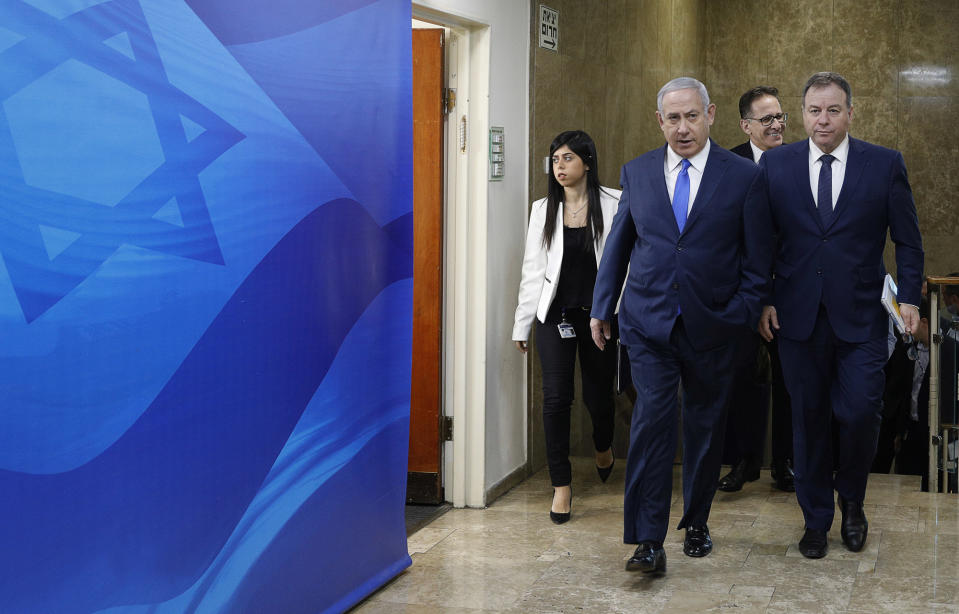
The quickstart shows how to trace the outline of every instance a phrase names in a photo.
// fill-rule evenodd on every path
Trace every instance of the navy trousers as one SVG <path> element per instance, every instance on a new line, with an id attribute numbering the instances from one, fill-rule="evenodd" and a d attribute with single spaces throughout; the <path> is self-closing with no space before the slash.
<path id="1" fill-rule="evenodd" d="M 820 308 L 815 327 L 809 339 L 802 341 L 779 338 L 779 347 L 783 370 L 792 405 L 795 483 L 797 498 L 804 515 L 806 527 L 829 531 L 833 520 L 835 507 L 833 490 L 850 502 L 864 500 L 868 475 L 876 450 L 880 426 L 885 364 L 888 350 L 885 336 L 860 343 L 849 343 L 838 338 L 833 331 L 825 308 Z M 834 476 L 833 443 L 833 417 L 838 428 L 839 464 Z"/>
<path id="2" fill-rule="evenodd" d="M 682 414 L 684 515 L 678 527 L 706 525 L 719 475 L 727 406 L 737 343 L 733 342 L 704 351 L 694 350 L 680 316 L 671 333 L 669 344 L 664 346 L 647 340 L 628 346 L 633 381 L 637 392 L 637 399 L 633 410 L 624 499 L 624 542 L 631 545 L 647 540 L 661 545 L 666 536 L 672 492 L 672 467 L 677 445 L 678 392 L 681 381 L 683 395 Z"/>

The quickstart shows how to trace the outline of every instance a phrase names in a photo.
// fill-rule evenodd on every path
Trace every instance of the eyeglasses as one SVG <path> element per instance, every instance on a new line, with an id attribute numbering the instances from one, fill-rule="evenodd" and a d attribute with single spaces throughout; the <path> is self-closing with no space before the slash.
<path id="1" fill-rule="evenodd" d="M 784 124 L 788 121 L 788 113 L 780 113 L 773 115 L 767 115 L 760 118 L 743 118 L 749 120 L 756 121 L 760 122 L 762 126 L 767 127 L 771 126 L 774 120 Z"/>

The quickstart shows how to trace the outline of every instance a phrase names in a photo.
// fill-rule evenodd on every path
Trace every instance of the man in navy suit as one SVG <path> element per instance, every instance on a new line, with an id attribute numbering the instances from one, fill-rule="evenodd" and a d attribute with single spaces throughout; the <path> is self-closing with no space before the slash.
<path id="1" fill-rule="evenodd" d="M 625 569 L 647 572 L 665 572 L 664 541 L 667 529 L 672 489 L 672 462 L 675 457 L 679 383 L 683 384 L 683 474 L 684 514 L 677 528 L 686 528 L 683 553 L 695 557 L 706 556 L 712 548 L 707 521 L 718 478 L 730 377 L 737 344 L 748 332 L 747 326 L 758 320 L 762 268 L 749 269 L 744 247 L 744 203 L 749 187 L 759 173 L 757 165 L 716 145 L 708 136 L 716 111 L 702 82 L 686 77 L 671 80 L 657 93 L 657 118 L 668 143 L 625 164 L 621 172 L 622 197 L 610 231 L 594 288 L 591 325 L 594 340 L 601 349 L 609 338 L 609 323 L 623 287 L 618 321 L 622 342 L 627 346 L 637 395 L 633 414 L 626 472 L 624 543 L 639 544 Z"/>
<path id="2" fill-rule="evenodd" d="M 918 330 L 923 263 L 923 253 L 916 212 L 901 153 L 848 137 L 853 115 L 851 88 L 846 80 L 836 73 L 816 73 L 803 88 L 802 115 L 809 139 L 766 151 L 760 162 L 760 173 L 747 202 L 747 238 L 768 271 L 775 269 L 775 279 L 767 283 L 759 331 L 767 340 L 778 334 L 781 360 L 793 410 L 795 487 L 805 522 L 805 531 L 798 548 L 807 558 L 819 558 L 827 554 L 827 534 L 834 518 L 834 489 L 842 512 L 841 537 L 848 550 L 859 551 L 865 543 L 868 527 L 862 505 L 880 426 L 888 318 L 880 302 L 885 272 L 883 257 L 887 229 L 895 246 L 899 299 L 907 331 Z M 833 416 L 838 426 L 839 467 L 833 476 L 832 428 Z"/>

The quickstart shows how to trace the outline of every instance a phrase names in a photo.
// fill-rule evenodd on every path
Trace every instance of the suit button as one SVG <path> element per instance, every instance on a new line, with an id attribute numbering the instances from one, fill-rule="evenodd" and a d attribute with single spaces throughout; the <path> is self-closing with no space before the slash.
<path id="1" fill-rule="evenodd" d="M 823 237 L 822 240 L 823 243 L 825 243 L 829 240 L 825 237 Z"/>
<path id="2" fill-rule="evenodd" d="M 817 275 L 822 275 L 822 269 L 820 268 L 818 269 L 817 270 Z"/>
<path id="3" fill-rule="evenodd" d="M 671 286 L 673 290 L 678 290 L 679 286 L 680 285 L 676 282 L 673 282 Z"/>
<path id="4" fill-rule="evenodd" d="M 676 249 L 678 250 L 676 251 L 683 251 L 684 247 L 682 244 L 678 244 Z"/>

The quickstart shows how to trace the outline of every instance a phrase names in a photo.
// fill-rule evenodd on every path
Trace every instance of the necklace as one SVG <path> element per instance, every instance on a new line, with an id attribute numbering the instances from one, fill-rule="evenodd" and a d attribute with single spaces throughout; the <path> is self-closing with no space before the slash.
<path id="1" fill-rule="evenodd" d="M 571 211 L 569 214 L 571 218 L 574 218 L 582 211 L 588 206 L 588 199 L 586 203 L 585 203 L 579 208 L 574 211 Z"/>

